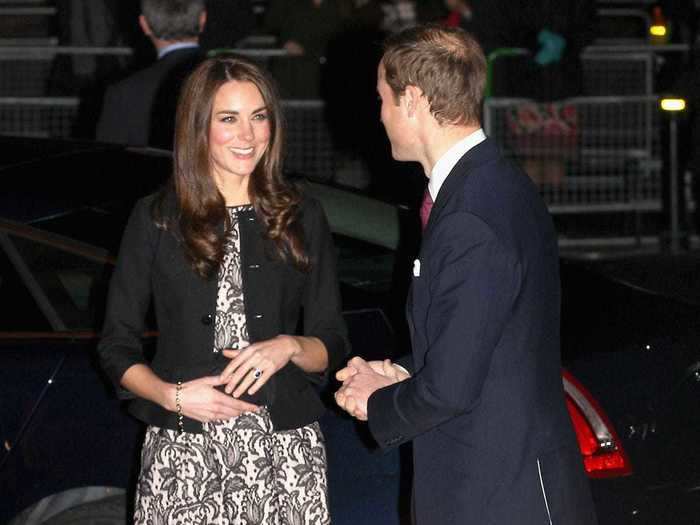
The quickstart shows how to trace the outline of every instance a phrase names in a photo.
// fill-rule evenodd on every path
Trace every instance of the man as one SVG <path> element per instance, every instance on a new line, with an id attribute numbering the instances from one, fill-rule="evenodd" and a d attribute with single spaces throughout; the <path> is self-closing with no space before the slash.
<path id="1" fill-rule="evenodd" d="M 198 40 L 206 21 L 206 13 L 203 0 L 142 0 L 139 22 L 142 31 L 151 41 L 158 55 L 155 63 L 110 87 L 105 94 L 102 112 L 98 122 L 96 137 L 101 141 L 140 146 L 149 146 L 170 149 L 172 145 L 176 104 L 180 86 L 186 76 L 196 65 L 200 59 Z"/>
<path id="2" fill-rule="evenodd" d="M 382 447 L 394 447 L 412 439 L 414 460 L 414 511 L 416 524 L 588 525 L 596 522 L 582 460 L 565 406 L 559 350 L 560 299 L 557 240 L 550 216 L 529 178 L 501 155 L 495 143 L 484 136 L 479 124 L 486 69 L 484 54 L 474 40 L 461 30 L 427 26 L 414 28 L 389 38 L 378 70 L 378 89 L 382 103 L 381 116 L 396 160 L 420 162 L 430 182 L 421 215 L 428 217 L 419 257 L 415 262 L 407 309 L 412 342 L 412 358 L 401 362 L 411 375 L 388 361 L 368 363 L 356 357 L 337 376 L 344 384 L 335 395 L 339 405 L 359 419 L 367 419 L 373 436 Z"/>

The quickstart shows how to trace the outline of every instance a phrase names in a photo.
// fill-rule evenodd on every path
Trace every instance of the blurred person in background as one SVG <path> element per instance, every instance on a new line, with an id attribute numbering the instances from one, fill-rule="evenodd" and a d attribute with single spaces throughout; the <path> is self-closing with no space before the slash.
<path id="1" fill-rule="evenodd" d="M 106 0 L 56 0 L 59 43 L 63 46 L 92 47 L 105 47 L 125 45 L 119 26 L 119 6 L 117 2 Z M 53 70 L 50 89 L 53 93 L 60 94 L 67 93 L 73 95 L 83 87 L 90 87 L 97 81 L 114 72 L 115 67 L 123 67 L 124 64 L 117 64 L 115 58 L 107 59 L 98 55 L 77 55 L 69 58 L 61 57 L 57 64 L 58 70 Z"/>
<path id="2" fill-rule="evenodd" d="M 321 80 L 322 72 L 327 60 L 326 54 L 328 44 L 340 31 L 345 20 L 352 14 L 352 3 L 348 0 L 271 0 L 267 9 L 264 22 L 264 31 L 275 36 L 280 46 L 287 51 L 288 55 L 272 60 L 270 67 L 273 76 L 279 84 L 282 97 L 289 99 L 319 99 L 321 92 Z"/>
<path id="3" fill-rule="evenodd" d="M 378 3 L 382 12 L 382 17 L 381 28 L 386 33 L 395 33 L 407 28 L 420 24 L 434 22 L 438 21 L 444 14 L 444 10 L 440 0 L 380 0 Z"/>
<path id="4" fill-rule="evenodd" d="M 202 56 L 199 45 L 199 36 L 205 25 L 207 17 L 204 0 L 142 0 L 138 22 L 142 31 L 149 39 L 157 54 L 157 60 L 147 67 L 108 87 L 105 93 L 101 112 L 97 125 L 96 138 L 100 141 L 137 146 L 148 146 L 171 149 L 173 140 L 175 107 L 180 88 L 186 76 L 201 60 Z"/>
<path id="5" fill-rule="evenodd" d="M 448 11 L 447 17 L 445 19 L 445 25 L 448 27 L 459 27 L 468 32 L 473 32 L 472 24 L 473 14 L 470 2 L 466 0 L 445 0 L 445 5 Z"/>
<path id="6" fill-rule="evenodd" d="M 322 97 L 326 104 L 326 115 L 335 147 L 342 153 L 341 164 L 336 171 L 337 182 L 351 186 L 363 188 L 373 196 L 407 205 L 412 208 L 419 205 L 423 187 L 423 177 L 416 165 L 399 165 L 392 160 L 387 139 L 377 118 L 378 104 L 376 93 L 376 67 L 382 53 L 381 44 L 387 35 L 417 24 L 438 21 L 445 14 L 440 0 L 356 0 L 352 6 L 351 16 L 346 19 L 337 35 L 329 42 L 326 66 L 322 80 Z"/>
<path id="7" fill-rule="evenodd" d="M 348 356 L 349 344 L 342 316 L 332 237 L 321 205 L 282 177 L 283 128 L 280 102 L 270 76 L 253 63 L 238 57 L 220 55 L 203 61 L 185 83 L 178 106 L 172 181 L 159 192 L 137 202 L 127 225 L 109 291 L 104 326 L 98 352 L 102 366 L 120 393 L 132 396 L 129 412 L 148 425 L 142 452 L 135 507 L 135 523 L 229 523 L 233 525 L 285 523 L 329 524 L 325 445 L 318 421 L 325 409 L 313 387 Z M 147 360 L 140 340 L 151 300 L 160 334 L 153 360 Z"/>
<path id="8" fill-rule="evenodd" d="M 200 46 L 206 51 L 217 49 L 236 48 L 241 41 L 258 30 L 256 17 L 253 11 L 251 0 L 206 0 L 207 22 L 200 37 Z"/>

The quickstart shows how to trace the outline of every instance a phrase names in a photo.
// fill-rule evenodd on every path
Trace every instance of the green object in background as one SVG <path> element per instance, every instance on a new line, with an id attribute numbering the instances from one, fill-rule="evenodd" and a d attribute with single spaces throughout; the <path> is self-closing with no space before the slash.
<path id="1" fill-rule="evenodd" d="M 485 98 L 489 98 L 492 94 L 492 90 L 493 70 L 495 62 L 500 59 L 506 57 L 525 56 L 530 55 L 530 51 L 525 48 L 515 48 L 505 47 L 496 49 L 487 55 L 487 75 L 486 86 L 484 96 Z"/>

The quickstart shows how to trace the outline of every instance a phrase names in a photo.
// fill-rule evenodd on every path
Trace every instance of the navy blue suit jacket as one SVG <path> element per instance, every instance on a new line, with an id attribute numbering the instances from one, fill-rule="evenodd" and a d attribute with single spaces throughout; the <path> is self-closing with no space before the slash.
<path id="1" fill-rule="evenodd" d="M 414 508 L 417 524 L 588 525 L 596 521 L 578 447 L 565 406 L 559 349 L 560 299 L 557 238 L 548 211 L 528 177 L 502 155 L 494 142 L 488 139 L 467 152 L 449 174 L 436 199 L 424 236 L 407 306 L 412 343 L 411 379 L 374 392 L 368 403 L 369 428 L 380 445 L 388 448 L 412 439 L 414 459 Z"/>

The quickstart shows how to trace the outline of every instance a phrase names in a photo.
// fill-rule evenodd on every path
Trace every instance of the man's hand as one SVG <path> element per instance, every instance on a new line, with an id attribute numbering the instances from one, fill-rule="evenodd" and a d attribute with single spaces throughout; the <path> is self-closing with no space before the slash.
<path id="1" fill-rule="evenodd" d="M 402 381 L 410 377 L 410 376 L 403 367 L 393 363 L 388 359 L 381 361 L 377 360 L 369 361 L 363 361 L 371 367 L 374 372 L 394 380 L 394 382 Z M 346 367 L 340 370 L 336 374 L 336 380 L 343 382 L 353 375 L 357 373 L 357 369 L 351 365 L 352 359 Z"/>
<path id="2" fill-rule="evenodd" d="M 367 402 L 372 393 L 379 389 L 410 377 L 404 372 L 395 367 L 389 360 L 368 362 L 358 357 L 349 360 L 347 367 L 339 371 L 336 375 L 337 380 L 343 381 L 343 386 L 335 393 L 335 398 L 338 405 L 359 420 L 367 421 Z"/>

